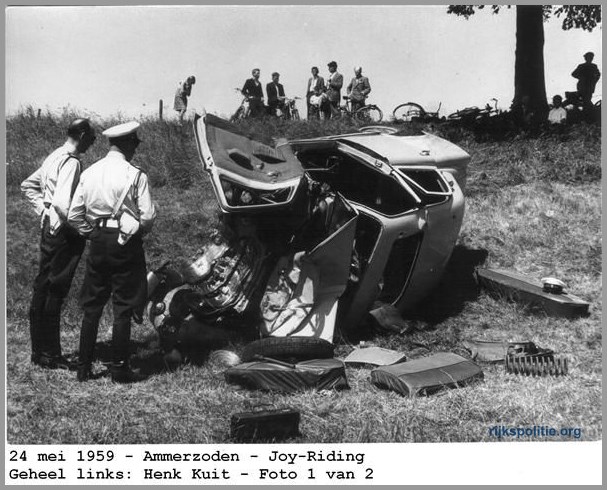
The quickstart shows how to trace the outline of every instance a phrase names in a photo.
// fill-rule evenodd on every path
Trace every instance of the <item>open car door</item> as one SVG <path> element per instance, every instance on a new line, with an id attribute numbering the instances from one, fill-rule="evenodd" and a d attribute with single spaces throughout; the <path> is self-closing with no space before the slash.
<path id="1" fill-rule="evenodd" d="M 244 211 L 253 212 L 286 207 L 291 204 L 304 176 L 304 171 L 300 163 L 287 145 L 277 149 L 249 137 L 241 132 L 238 127 L 216 116 L 209 114 L 195 116 L 194 127 L 197 146 L 204 169 L 210 174 L 212 184 L 220 206 L 224 212 Z"/>

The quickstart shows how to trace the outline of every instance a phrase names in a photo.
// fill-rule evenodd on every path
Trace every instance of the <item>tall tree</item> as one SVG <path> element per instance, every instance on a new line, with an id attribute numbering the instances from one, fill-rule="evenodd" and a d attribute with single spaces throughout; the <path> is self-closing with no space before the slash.
<path id="1" fill-rule="evenodd" d="M 527 101 L 532 109 L 539 113 L 545 113 L 547 106 L 545 83 L 543 50 L 544 44 L 544 33 L 543 22 L 552 16 L 562 17 L 562 29 L 567 30 L 577 27 L 591 32 L 601 21 L 601 5 L 565 5 L 561 6 L 541 5 L 516 5 L 516 37 L 514 95 L 512 103 L 512 110 L 519 109 L 523 100 Z M 447 10 L 448 13 L 462 16 L 467 19 L 478 10 L 483 9 L 486 5 L 450 5 Z M 503 8 L 510 8 L 511 6 L 490 5 L 490 8 L 495 15 Z"/>

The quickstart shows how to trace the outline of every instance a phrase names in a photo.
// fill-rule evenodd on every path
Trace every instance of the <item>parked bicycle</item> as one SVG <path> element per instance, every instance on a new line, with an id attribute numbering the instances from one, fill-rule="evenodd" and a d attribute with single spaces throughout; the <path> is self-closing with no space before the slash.
<path id="1" fill-rule="evenodd" d="M 292 98 L 284 97 L 278 97 L 283 103 L 278 107 L 277 112 L 277 116 L 282 119 L 287 120 L 300 120 L 300 115 L 296 105 L 296 101 L 302 99 L 296 96 Z"/>
<path id="2" fill-rule="evenodd" d="M 439 121 L 439 113 L 442 102 L 440 103 L 436 112 L 427 112 L 421 105 L 414 102 L 408 102 L 403 104 L 398 105 L 393 111 L 394 122 L 400 123 L 403 122 L 434 122 Z"/>
<path id="3" fill-rule="evenodd" d="M 475 106 L 464 108 L 453 113 L 448 116 L 448 120 L 459 120 L 465 122 L 472 122 L 492 117 L 501 113 L 497 106 L 498 99 L 493 98 L 489 100 L 494 104 L 487 103 L 483 109 Z"/>
<path id="4" fill-rule="evenodd" d="M 354 111 L 352 109 L 351 101 L 349 96 L 343 96 L 342 98 L 346 101 L 344 105 L 340 106 L 340 113 L 341 117 L 350 117 L 366 122 L 380 122 L 383 118 L 383 113 L 379 107 L 373 104 L 366 105 Z"/>
<path id="5" fill-rule="evenodd" d="M 249 97 L 244 95 L 240 105 L 235 112 L 230 118 L 230 122 L 234 122 L 242 120 L 248 118 L 250 114 L 250 110 Z M 240 88 L 233 89 L 240 94 L 242 93 Z"/>

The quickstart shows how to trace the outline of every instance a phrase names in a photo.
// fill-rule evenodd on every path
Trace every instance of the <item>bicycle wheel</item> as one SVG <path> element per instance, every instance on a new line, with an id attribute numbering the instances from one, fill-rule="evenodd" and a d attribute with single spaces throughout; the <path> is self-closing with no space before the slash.
<path id="1" fill-rule="evenodd" d="M 366 122 L 372 122 L 376 123 L 381 121 L 383 117 L 383 113 L 377 106 L 373 105 L 367 105 L 357 110 L 354 114 L 355 117 L 360 120 Z"/>
<path id="2" fill-rule="evenodd" d="M 410 122 L 416 118 L 421 118 L 425 113 L 423 107 L 416 103 L 410 102 L 398 105 L 393 111 L 394 121 L 397 122 Z"/>
<path id="3" fill-rule="evenodd" d="M 456 112 L 449 115 L 448 119 L 454 120 L 465 119 L 473 119 L 482 111 L 477 107 L 469 107 Z"/>

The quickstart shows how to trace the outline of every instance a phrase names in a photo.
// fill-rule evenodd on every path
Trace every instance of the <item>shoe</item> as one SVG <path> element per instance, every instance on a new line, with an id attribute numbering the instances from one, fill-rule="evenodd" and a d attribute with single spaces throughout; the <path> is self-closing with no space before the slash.
<path id="1" fill-rule="evenodd" d="M 113 364 L 110 369 L 111 376 L 112 382 L 123 384 L 140 382 L 148 378 L 146 376 L 140 373 L 132 370 L 127 363 L 121 363 L 117 365 Z"/>
<path id="2" fill-rule="evenodd" d="M 93 378 L 92 370 L 90 365 L 82 366 L 82 365 L 77 368 L 77 381 L 80 382 L 85 382 Z"/>
<path id="3" fill-rule="evenodd" d="M 41 354 L 39 355 L 32 355 L 31 361 L 36 365 L 45 369 L 54 370 L 58 369 L 63 370 L 74 370 L 75 366 L 66 358 L 63 356 L 48 356 Z"/>

